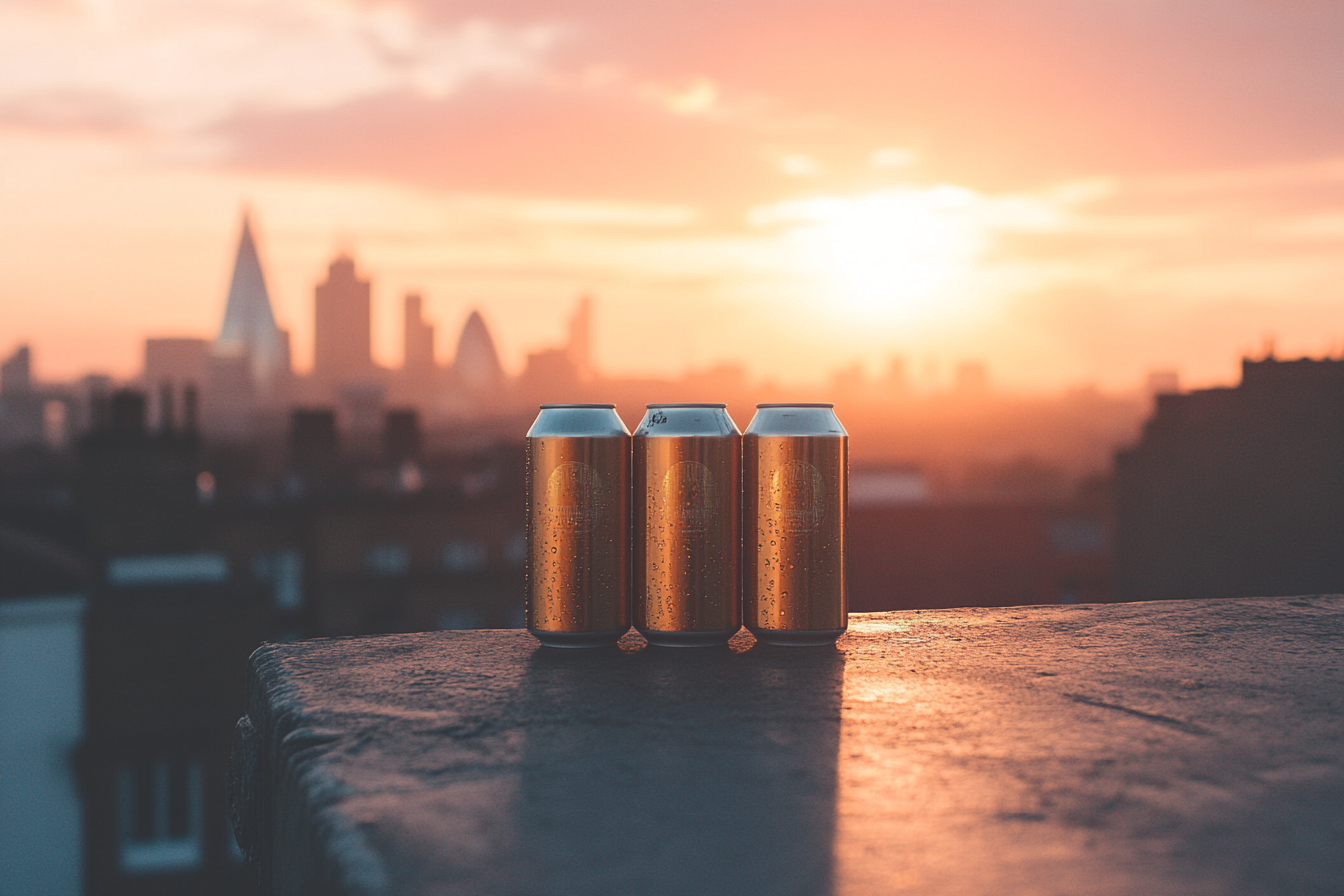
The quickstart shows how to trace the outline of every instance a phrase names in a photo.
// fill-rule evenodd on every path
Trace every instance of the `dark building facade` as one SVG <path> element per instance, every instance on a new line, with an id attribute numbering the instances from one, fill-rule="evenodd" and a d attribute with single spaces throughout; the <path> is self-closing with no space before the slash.
<path id="1" fill-rule="evenodd" d="M 102 424 L 80 441 L 76 505 L 84 551 L 96 572 L 83 628 L 84 736 L 77 755 L 83 812 L 84 893 L 98 894 L 236 893 L 245 882 L 226 823 L 223 792 L 231 716 L 241 710 L 243 658 L 269 632 L 261 588 L 233 575 L 226 558 L 210 549 L 200 498 L 201 443 L 188 422 L 175 426 L 171 415 L 163 415 L 156 431 L 146 427 L 144 395 L 125 389 L 112 395 Z"/>
<path id="2" fill-rule="evenodd" d="M 1093 508 L 1064 504 L 1024 503 L 945 503 L 853 507 L 850 514 L 848 574 L 851 612 L 862 612 L 959 607 L 1108 602 L 1111 598 L 1112 555 L 1106 516 Z"/>
<path id="3" fill-rule="evenodd" d="M 58 779 L 50 785 L 52 817 L 64 812 L 83 832 L 72 854 L 82 867 L 83 891 L 90 894 L 239 893 L 249 889 L 224 812 L 225 767 L 234 723 L 242 713 L 246 657 L 263 641 L 334 635 L 522 625 L 523 577 L 523 454 L 519 444 L 452 452 L 427 439 L 413 410 L 388 412 L 381 437 L 366 444 L 342 437 L 330 407 L 294 411 L 289 439 L 240 445 L 204 443 L 190 425 L 191 415 L 162 415 L 158 427 L 147 427 L 144 393 L 124 389 L 98 400 L 97 422 L 67 463 L 0 477 L 0 584 L 23 597 L 22 608 L 0 613 L 5 649 L 19 637 L 65 638 L 77 679 L 65 701 L 78 708 L 61 735 L 74 739 L 78 810 L 61 809 Z M 26 572 L 28 555 L 88 570 L 77 595 L 56 593 Z M 42 483 L 44 493 L 63 475 L 70 482 L 72 501 L 49 520 L 16 504 L 30 492 L 13 479 Z M 4 456 L 6 474 L 22 457 L 13 450 Z M 19 840 L 0 838 L 0 847 L 18 849 Z M 38 615 L 54 634 L 33 628 Z M 15 691 L 32 704 L 35 691 Z"/>
<path id="4" fill-rule="evenodd" d="M 1286 595 L 1344 591 L 1344 367 L 1344 360 L 1270 359 L 1243 361 L 1240 386 L 1157 396 L 1156 409 L 1136 446 L 1118 453 L 1115 461 L 1116 595 L 1123 600 Z"/>

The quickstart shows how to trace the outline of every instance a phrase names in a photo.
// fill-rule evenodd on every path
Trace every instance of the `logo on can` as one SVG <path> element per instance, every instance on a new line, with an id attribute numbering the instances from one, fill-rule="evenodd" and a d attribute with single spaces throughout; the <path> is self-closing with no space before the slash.
<path id="1" fill-rule="evenodd" d="M 695 461 L 684 461 L 672 465 L 664 476 L 663 495 L 672 525 L 682 533 L 703 533 L 711 526 L 718 511 L 719 501 L 718 489 L 712 473 L 706 465 Z"/>
<path id="2" fill-rule="evenodd" d="M 547 508 L 553 516 L 554 523 L 561 528 L 580 533 L 590 531 L 600 511 L 605 496 L 600 475 L 588 465 L 580 462 L 566 462 L 557 466 L 552 472 L 547 483 Z"/>
<path id="3" fill-rule="evenodd" d="M 822 474 L 810 463 L 795 460 L 787 462 L 773 472 L 771 479 L 771 500 L 782 507 L 782 522 L 784 530 L 790 534 L 802 534 L 818 528 L 825 517 L 826 503 L 826 485 Z"/>

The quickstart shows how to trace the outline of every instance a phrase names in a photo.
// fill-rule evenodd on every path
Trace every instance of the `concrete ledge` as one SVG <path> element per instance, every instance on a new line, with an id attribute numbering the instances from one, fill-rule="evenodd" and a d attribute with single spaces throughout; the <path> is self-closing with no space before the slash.
<path id="1" fill-rule="evenodd" d="M 1344 855 L 1344 596 L 892 613 L 856 616 L 835 650 L 792 651 L 757 646 L 743 634 L 727 650 L 654 650 L 631 636 L 618 651 L 559 651 L 540 648 L 522 631 L 448 632 L 264 646 L 251 658 L 247 715 L 236 738 L 231 800 L 237 833 L 267 894 L 1056 893 L 1122 894 L 1341 893 Z"/>

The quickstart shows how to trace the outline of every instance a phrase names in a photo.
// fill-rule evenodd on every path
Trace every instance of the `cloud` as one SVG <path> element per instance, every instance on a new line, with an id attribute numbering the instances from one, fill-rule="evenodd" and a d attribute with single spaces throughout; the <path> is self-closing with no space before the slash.
<path id="1" fill-rule="evenodd" d="M 237 4 L 211 0 L 186 5 L 160 0 L 127 0 L 114 6 L 86 5 L 83 13 L 36 14 L 29 4 L 0 7 L 0 102 L 23 104 L 25 121 L 61 121 L 63 97 L 100 95 L 154 129 L 164 142 L 192 143 L 201 131 L 240 138 L 234 156 L 257 170 L 273 157 L 281 171 L 292 172 L 296 154 L 266 149 L 266 129 L 298 137 L 321 130 L 322 118 L 414 130 L 416 115 L 429 132 L 442 133 L 448 118 L 471 122 L 471 136 L 450 129 L 455 142 L 497 143 L 504 149 L 488 183 L 501 183 L 508 159 L 518 159 L 517 190 L 538 180 L 533 157 L 519 158 L 517 141 L 554 142 L 562 115 L 574 113 L 574 128 L 616 139 L 626 124 L 679 149 L 706 149 L 706 119 L 734 123 L 738 132 L 720 129 L 711 154 L 684 156 L 684 168 L 728 165 L 723 177 L 672 178 L 680 186 L 704 185 L 709 199 L 746 169 L 734 160 L 758 155 L 766 168 L 787 157 L 809 158 L 829 188 L 900 174 L 917 157 L 920 177 L 997 191 L 1031 188 L 1063 178 L 1101 174 L 1135 176 L 1317 158 L 1335 152 L 1344 135 L 1344 53 L 1344 7 L 1330 4 L 1269 5 L 1250 0 L 1172 6 L 1116 0 L 1028 0 L 1003 7 L 964 0 L 690 3 L 541 2 L 361 2 Z M 551 180 L 563 178 L 572 163 L 577 186 L 592 182 L 589 167 L 609 167 L 620 182 L 632 162 L 621 139 L 600 143 L 561 138 Z M 454 180 L 390 147 L 381 166 L 373 154 L 347 153 L 350 172 L 431 184 Z M 333 151 L 313 152 L 320 171 L 342 171 Z M 672 116 L 667 122 L 636 106 L 646 101 Z M 566 156 L 578 144 L 598 160 Z M 666 156 L 634 135 L 635 149 Z M 661 178 L 667 165 L 647 167 Z"/>
<path id="2" fill-rule="evenodd" d="M 0 130 L 50 134 L 112 136 L 144 135 L 145 129 L 136 108 L 118 96 L 96 91 L 59 90 L 18 96 L 11 96 L 0 99 Z"/>
<path id="3" fill-rule="evenodd" d="M 130 0 L 114 5 L 88 5 L 81 14 L 42 15 L 0 5 L 0 101 L 100 95 L 136 112 L 140 119 L 152 123 L 164 141 L 190 140 L 193 132 L 247 108 L 290 110 L 328 108 L 363 97 L 399 90 L 441 98 L 478 79 L 526 78 L 535 75 L 543 58 L 562 38 L 562 29 L 543 17 L 513 29 L 480 16 L 429 28 L 413 10 L 399 4 L 307 3 L 241 4 L 208 0 L 187 5 L 160 0 Z"/>
<path id="4" fill-rule="evenodd" d="M 909 149 L 900 147 L 883 147 L 872 152 L 869 157 L 869 163 L 872 167 L 881 169 L 886 168 L 901 168 L 915 164 L 918 160 L 918 154 Z"/>
<path id="5" fill-rule="evenodd" d="M 808 156 L 800 154 L 789 154 L 780 159 L 778 165 L 779 169 L 782 173 L 791 177 L 809 177 L 819 173 L 820 167 L 815 160 Z"/>
<path id="6" fill-rule="evenodd" d="M 875 147 L 897 145 L 915 152 L 931 166 L 929 176 L 989 189 L 1019 188 L 1046 179 L 1107 173 L 1127 175 L 1267 163 L 1279 158 L 1314 158 L 1333 152 L 1344 133 L 1344 58 L 1336 49 L 1344 35 L 1344 7 L 1332 4 L 1266 4 L 1252 0 L 1174 6 L 1118 0 L 1030 0 L 1005 6 L 960 0 L 917 2 L 778 2 L 743 0 L 737 3 L 518 3 L 505 6 L 520 19 L 543 8 L 568 24 L 570 37 L 550 60 L 559 68 L 601 63 L 661 81 L 698 76 L 712 79 L 724 96 L 752 97 L 758 114 L 782 136 L 808 136 L 812 143 L 783 147 L 834 168 L 845 153 L 859 158 Z"/>
<path id="7" fill-rule="evenodd" d="M 442 189 L 466 192 L 716 204 L 712 199 L 744 201 L 778 178 L 756 154 L 750 135 L 731 122 L 704 116 L 683 116 L 628 95 L 606 91 L 536 88 L 529 85 L 497 85 L 475 89 L 440 100 L 400 91 L 312 111 L 239 113 L 211 132 L 229 147 L 227 163 L 249 170 L 287 173 L 396 178 Z"/>

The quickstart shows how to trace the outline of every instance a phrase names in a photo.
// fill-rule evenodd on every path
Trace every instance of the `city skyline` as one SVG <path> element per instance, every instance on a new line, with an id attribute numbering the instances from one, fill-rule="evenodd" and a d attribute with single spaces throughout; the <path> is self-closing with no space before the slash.
<path id="1" fill-rule="evenodd" d="M 416 3 L 174 7 L 152 0 L 108 4 L 28 2 L 0 8 L 0 138 L 7 176 L 1 178 L 0 351 L 32 343 L 40 379 L 64 380 L 90 369 L 131 376 L 143 337 L 212 332 L 222 311 L 237 206 L 252 204 L 278 322 L 291 331 L 297 367 L 307 369 L 314 340 L 306 300 L 334 251 L 349 250 L 374 277 L 373 359 L 388 367 L 400 359 L 400 296 L 419 291 L 445 357 L 458 323 L 483 308 L 510 374 L 521 371 L 527 353 L 562 341 L 571 298 L 590 291 L 600 302 L 593 363 L 613 375 L 664 375 L 736 360 L 759 378 L 817 382 L 857 361 L 876 373 L 892 354 L 951 367 L 979 358 L 1002 389 L 1048 391 L 1091 382 L 1108 389 L 1135 387 L 1150 368 L 1176 368 L 1191 386 L 1235 380 L 1237 360 L 1275 336 L 1282 355 L 1335 353 L 1344 335 L 1341 110 L 1343 10 L 1333 4 L 1237 2 L 1176 7 L 1036 0 L 1011 11 L 961 3 L 735 5 L 732 9 L 520 3 L 442 8 Z"/>
<path id="2" fill-rule="evenodd" d="M 138 383 L 152 396 L 167 382 L 177 391 L 189 387 L 209 389 L 212 379 L 229 391 L 245 390 L 252 400 L 284 404 L 302 397 L 287 389 L 288 378 L 296 374 L 318 391 L 312 395 L 331 397 L 343 386 L 374 381 L 396 372 L 412 379 L 399 384 L 421 400 L 446 386 L 434 377 L 455 370 L 455 387 L 476 391 L 535 375 L 554 377 L 558 360 L 576 381 L 587 382 L 601 375 L 592 362 L 593 296 L 581 293 L 566 314 L 562 341 L 526 353 L 521 370 L 506 371 L 480 307 L 469 307 L 460 328 L 446 330 L 424 314 L 424 296 L 416 290 L 402 295 L 401 356 L 383 364 L 375 358 L 371 340 L 373 275 L 363 270 L 350 250 L 337 250 L 329 261 L 325 278 L 314 284 L 307 317 L 315 323 L 314 356 L 306 368 L 295 366 L 290 351 L 290 330 L 277 324 L 254 229 L 252 209 L 243 207 L 225 307 L 214 335 L 181 333 L 146 337 L 140 366 L 121 382 Z M 931 371 L 912 374 L 903 356 L 892 356 L 883 371 L 863 371 L 854 365 L 833 372 L 829 378 L 851 390 L 869 379 L 877 387 L 897 377 L 901 391 L 934 385 Z M 982 362 L 967 359 L 949 367 L 942 388 L 983 390 L 989 382 Z M 24 342 L 14 347 L 29 372 L 33 367 L 32 346 Z M 434 336 L 436 331 L 454 348 L 445 356 Z M 701 374 L 712 368 L 678 370 L 681 376 Z M 82 371 L 83 375 L 101 375 L 101 371 Z M 746 372 L 739 364 L 727 366 Z"/>
<path id="3" fill-rule="evenodd" d="M 92 369 L 63 381 L 40 376 L 32 343 L 18 342 L 4 358 L 19 359 L 32 382 L 57 387 L 95 379 L 144 389 L 154 420 L 165 387 L 178 396 L 185 387 L 205 391 L 206 419 L 314 402 L 346 402 L 348 387 L 376 387 L 377 404 L 402 402 L 433 413 L 435 404 L 447 398 L 455 413 L 480 413 L 488 407 L 479 401 L 504 399 L 500 408 L 514 410 L 518 399 L 553 380 L 563 398 L 578 384 L 604 383 L 624 395 L 628 385 L 653 382 L 690 384 L 697 390 L 716 381 L 740 400 L 744 389 L 795 390 L 815 397 L 818 389 L 851 402 L 888 401 L 905 397 L 967 396 L 1040 397 L 1106 392 L 1125 398 L 1226 385 L 1188 382 L 1177 367 L 1149 368 L 1137 382 L 1105 391 L 1094 382 L 1035 393 L 1003 388 L 980 358 L 963 358 L 951 363 L 929 356 L 914 358 L 892 353 L 879 368 L 858 362 L 831 370 L 814 382 L 753 377 L 746 365 L 733 361 L 685 367 L 659 377 L 600 370 L 593 361 L 593 296 L 580 292 L 565 309 L 559 340 L 527 349 L 518 367 L 509 370 L 502 361 L 508 348 L 498 346 L 480 306 L 467 306 L 460 327 L 447 327 L 425 313 L 426 299 L 419 289 L 385 299 L 399 309 L 400 356 L 383 361 L 373 349 L 375 274 L 365 270 L 347 247 L 330 254 L 325 277 L 311 286 L 306 318 L 316 326 L 315 353 L 306 368 L 296 364 L 291 351 L 291 329 L 276 321 L 254 225 L 254 210 L 245 204 L 240 213 L 225 306 L 214 333 L 147 336 L 136 369 L 120 378 Z M 1239 365 L 1254 357 L 1283 358 L 1273 334 L 1239 356 Z M 1330 359 L 1337 352 L 1332 339 L 1326 351 L 1299 357 Z M 249 431 L 253 426 L 236 421 L 222 430 Z"/>

